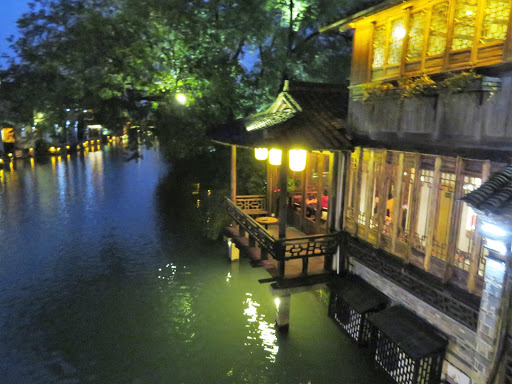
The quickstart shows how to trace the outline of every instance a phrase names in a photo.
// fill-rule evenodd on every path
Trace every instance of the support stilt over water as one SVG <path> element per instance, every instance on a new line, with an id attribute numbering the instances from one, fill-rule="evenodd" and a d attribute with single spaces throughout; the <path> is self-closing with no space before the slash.
<path id="1" fill-rule="evenodd" d="M 279 296 L 275 298 L 276 308 L 276 326 L 278 330 L 283 331 L 287 331 L 289 327 L 290 313 L 291 295 L 289 294 L 283 296 Z"/>
<path id="2" fill-rule="evenodd" d="M 228 247 L 228 257 L 232 262 L 234 261 L 238 261 L 239 259 L 239 255 L 240 251 L 239 250 L 234 243 L 231 238 L 226 238 L 226 240 Z"/>

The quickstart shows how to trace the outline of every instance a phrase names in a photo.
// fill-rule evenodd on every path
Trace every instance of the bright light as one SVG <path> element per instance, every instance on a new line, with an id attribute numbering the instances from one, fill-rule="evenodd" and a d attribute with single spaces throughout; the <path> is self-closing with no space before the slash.
<path id="1" fill-rule="evenodd" d="M 467 10 L 465 13 L 466 16 L 470 16 L 474 14 L 473 13 L 471 10 Z"/>
<path id="2" fill-rule="evenodd" d="M 183 105 L 186 104 L 187 100 L 187 99 L 186 95 L 185 95 L 181 93 L 177 94 L 176 95 L 176 99 L 178 102 L 179 103 Z"/>
<path id="3" fill-rule="evenodd" d="M 282 154 L 282 150 L 273 148 L 269 152 L 269 163 L 272 165 L 277 165 L 275 166 L 281 165 Z"/>
<path id="4" fill-rule="evenodd" d="M 278 297 L 276 297 L 274 301 L 275 303 L 276 308 L 279 309 L 280 303 L 280 298 Z"/>
<path id="5" fill-rule="evenodd" d="M 307 151 L 305 150 L 290 150 L 289 153 L 289 166 L 292 171 L 297 172 L 303 171 L 305 169 L 306 163 Z"/>
<path id="6" fill-rule="evenodd" d="M 8 153 L 9 158 L 10 157 L 13 157 L 13 154 L 12 153 Z"/>
<path id="7" fill-rule="evenodd" d="M 70 148 L 69 144 L 68 146 L 67 144 L 66 149 L 69 150 Z"/>
<path id="8" fill-rule="evenodd" d="M 397 26 L 393 31 L 393 38 L 400 40 L 404 38 L 406 34 L 406 29 L 400 26 Z"/>
<path id="9" fill-rule="evenodd" d="M 269 152 L 267 148 L 255 148 L 255 158 L 258 160 L 262 161 L 267 159 L 268 157 L 268 152 Z"/>
<path id="10" fill-rule="evenodd" d="M 492 237 L 504 237 L 507 235 L 507 231 L 493 224 L 492 224 L 485 222 L 482 225 L 481 230 Z"/>
<path id="11" fill-rule="evenodd" d="M 50 147 L 49 150 L 51 153 L 55 153 L 56 152 L 56 148 L 54 147 Z"/>
<path id="12" fill-rule="evenodd" d="M 507 252 L 507 247 L 503 241 L 486 238 L 486 242 L 485 247 L 497 252 L 502 255 L 505 255 Z"/>

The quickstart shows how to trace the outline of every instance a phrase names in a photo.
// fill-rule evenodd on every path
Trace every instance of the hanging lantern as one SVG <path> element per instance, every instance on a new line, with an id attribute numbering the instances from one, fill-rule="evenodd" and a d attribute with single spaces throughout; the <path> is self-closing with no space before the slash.
<path id="1" fill-rule="evenodd" d="M 305 150 L 290 150 L 289 153 L 289 166 L 292 171 L 297 172 L 303 171 L 305 169 L 306 163 L 307 151 Z"/>
<path id="2" fill-rule="evenodd" d="M 277 165 L 275 166 L 281 165 L 282 151 L 283 150 L 272 148 L 269 152 L 269 163 L 272 165 Z"/>
<path id="3" fill-rule="evenodd" d="M 266 148 L 255 148 L 255 158 L 258 160 L 266 160 L 268 157 L 268 149 Z"/>

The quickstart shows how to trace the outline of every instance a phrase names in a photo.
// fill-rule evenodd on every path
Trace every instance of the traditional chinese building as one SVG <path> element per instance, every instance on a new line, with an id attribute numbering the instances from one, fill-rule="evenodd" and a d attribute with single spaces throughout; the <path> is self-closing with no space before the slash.
<path id="1" fill-rule="evenodd" d="M 369 345 L 379 366 L 397 383 L 512 383 L 512 353 L 510 315 L 512 204 L 512 174 L 509 164 L 512 147 L 512 42 L 509 0 L 387 1 L 327 27 L 353 33 L 353 58 L 349 90 L 334 86 L 288 82 L 270 110 L 229 124 L 211 136 L 219 142 L 254 148 L 280 148 L 284 160 L 268 166 L 268 196 L 237 197 L 234 191 L 227 205 L 235 224 L 227 230 L 231 242 L 273 271 L 273 292 L 284 298 L 295 290 L 313 289 L 329 280 L 332 290 L 329 314 L 361 345 Z M 306 150 L 305 170 L 288 171 L 290 149 Z M 276 214 L 280 231 L 265 230 L 250 213 Z M 299 259 L 303 264 L 297 275 L 287 276 L 287 267 Z M 318 270 L 308 269 L 319 257 L 323 260 Z M 327 195 L 326 215 L 320 196 Z"/>

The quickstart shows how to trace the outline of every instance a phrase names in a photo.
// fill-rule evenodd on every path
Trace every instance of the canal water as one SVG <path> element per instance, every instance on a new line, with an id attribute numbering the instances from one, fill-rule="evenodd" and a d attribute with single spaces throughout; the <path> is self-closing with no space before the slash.
<path id="1" fill-rule="evenodd" d="M 154 383 L 187 384 L 206 383 L 303 384 L 346 383 L 383 383 L 370 358 L 355 347 L 326 315 L 327 309 L 311 292 L 292 297 L 290 332 L 281 335 L 274 330 L 274 304 L 266 284 L 258 284 L 258 279 L 269 277 L 262 269 L 251 268 L 246 259 L 230 265 L 223 243 L 204 240 L 187 220 L 188 214 L 176 218 L 180 203 L 169 201 L 169 168 L 155 149 L 143 151 L 144 160 L 125 162 L 119 149 L 107 146 L 101 150 L 65 157 L 55 157 L 42 164 L 29 160 L 17 160 L 16 169 L 0 171 L 0 384 Z"/>

